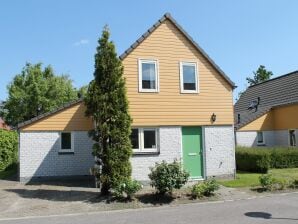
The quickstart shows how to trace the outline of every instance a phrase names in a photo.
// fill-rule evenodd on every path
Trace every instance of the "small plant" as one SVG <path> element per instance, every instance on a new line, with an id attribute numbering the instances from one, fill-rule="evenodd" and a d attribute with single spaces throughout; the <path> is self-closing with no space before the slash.
<path id="1" fill-rule="evenodd" d="M 197 184 L 193 185 L 191 193 L 193 198 L 200 198 L 204 196 L 208 197 L 214 194 L 215 191 L 219 189 L 219 185 L 216 181 L 215 179 L 210 179 L 212 180 L 207 180 Z"/>
<path id="2" fill-rule="evenodd" d="M 130 200 L 132 199 L 135 193 L 142 189 L 143 185 L 142 187 L 141 183 L 135 180 L 128 180 L 124 182 L 113 188 L 113 193 L 115 197 L 120 198 L 124 198 Z"/>
<path id="3" fill-rule="evenodd" d="M 155 167 L 151 168 L 150 167 L 151 173 L 148 175 L 151 181 L 151 186 L 156 188 L 157 192 L 160 194 L 172 193 L 173 189 L 179 189 L 187 182 L 189 175 L 189 173 L 183 170 L 179 162 L 175 160 L 173 163 L 167 163 L 166 161 L 162 161 L 162 163 L 156 163 Z"/>
<path id="4" fill-rule="evenodd" d="M 273 178 L 272 174 L 264 174 L 259 177 L 259 181 L 263 189 L 267 190 L 271 190 L 269 191 L 273 190 L 274 184 L 277 181 Z"/>

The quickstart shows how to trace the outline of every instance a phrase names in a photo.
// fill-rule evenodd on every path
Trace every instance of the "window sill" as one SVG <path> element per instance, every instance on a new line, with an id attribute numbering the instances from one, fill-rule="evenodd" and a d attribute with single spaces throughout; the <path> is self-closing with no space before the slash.
<path id="1" fill-rule="evenodd" d="M 159 93 L 159 90 L 149 90 L 141 89 L 140 88 L 139 93 Z"/>
<path id="2" fill-rule="evenodd" d="M 158 151 L 134 151 L 133 154 L 133 156 L 138 155 L 158 155 L 161 153 Z"/>
<path id="3" fill-rule="evenodd" d="M 264 143 L 257 143 L 257 146 L 266 146 L 266 144 Z"/>
<path id="4" fill-rule="evenodd" d="M 179 93 L 184 94 L 199 94 L 199 92 L 197 91 L 182 91 Z"/>
<path id="5" fill-rule="evenodd" d="M 70 154 L 74 154 L 74 151 L 58 151 L 58 154 L 61 155 Z"/>

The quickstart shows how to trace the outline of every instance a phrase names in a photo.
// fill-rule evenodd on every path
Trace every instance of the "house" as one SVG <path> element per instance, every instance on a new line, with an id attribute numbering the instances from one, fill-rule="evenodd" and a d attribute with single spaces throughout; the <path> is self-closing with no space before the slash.
<path id="1" fill-rule="evenodd" d="M 201 179 L 209 177 L 233 177 L 235 170 L 234 145 L 233 90 L 235 85 L 227 76 L 175 21 L 168 13 L 161 18 L 119 57 L 123 61 L 130 112 L 133 119 L 131 139 L 134 153 L 131 159 L 133 178 L 142 181 L 148 181 L 149 168 L 163 160 L 171 162 L 176 158 L 181 161 L 185 169 L 189 171 L 192 179 Z M 26 181 L 36 177 L 42 177 L 88 175 L 94 161 L 91 152 L 93 142 L 89 138 L 87 132 L 93 128 L 92 120 L 84 116 L 85 106 L 82 100 L 77 100 L 49 113 L 44 114 L 19 125 L 20 141 L 19 151 L 20 157 L 20 180 Z"/>
<path id="2" fill-rule="evenodd" d="M 298 134 L 298 71 L 295 71 L 288 74 L 249 87 L 241 96 L 235 105 L 235 117 L 236 139 L 237 145 L 249 147 L 254 146 L 297 146 Z"/>
<path id="3" fill-rule="evenodd" d="M 4 120 L 0 117 L 0 129 L 9 130 L 11 130 L 10 126 L 7 125 Z"/>

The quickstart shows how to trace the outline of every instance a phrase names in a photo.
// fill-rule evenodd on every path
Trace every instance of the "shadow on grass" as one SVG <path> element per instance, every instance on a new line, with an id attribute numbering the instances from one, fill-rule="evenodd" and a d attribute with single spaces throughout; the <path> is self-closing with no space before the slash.
<path id="1" fill-rule="evenodd" d="M 172 195 L 168 194 L 163 195 L 155 193 L 156 194 L 150 193 L 146 193 L 148 194 L 138 195 L 136 197 L 140 202 L 144 204 L 161 205 L 165 204 L 169 204 L 176 198 Z"/>

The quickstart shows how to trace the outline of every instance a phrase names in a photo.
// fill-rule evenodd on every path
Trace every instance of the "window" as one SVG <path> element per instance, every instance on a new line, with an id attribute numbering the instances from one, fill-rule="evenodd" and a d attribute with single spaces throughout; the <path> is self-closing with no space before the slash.
<path id="1" fill-rule="evenodd" d="M 131 142 L 133 150 L 136 153 L 154 153 L 158 152 L 158 129 L 156 128 L 133 128 L 131 134 L 130 139 L 131 137 Z"/>
<path id="2" fill-rule="evenodd" d="M 289 130 L 289 140 L 290 146 L 296 146 L 296 131 L 294 130 Z"/>
<path id="3" fill-rule="evenodd" d="M 257 132 L 257 143 L 258 145 L 262 145 L 265 144 L 263 133 L 264 132 Z"/>
<path id="4" fill-rule="evenodd" d="M 241 123 L 241 119 L 240 114 L 238 114 L 237 119 L 237 123 L 240 124 Z"/>
<path id="5" fill-rule="evenodd" d="M 60 134 L 61 142 L 61 150 L 59 151 L 64 152 L 73 152 L 73 137 L 71 132 L 63 132 Z"/>
<path id="6" fill-rule="evenodd" d="M 158 92 L 159 90 L 158 83 L 159 85 L 158 76 L 158 68 L 157 61 L 153 60 L 139 60 L 139 91 L 142 92 Z"/>
<path id="7" fill-rule="evenodd" d="M 198 87 L 197 68 L 197 64 L 195 63 L 184 62 L 180 62 L 180 84 L 181 92 L 184 93 L 198 93 Z"/>

